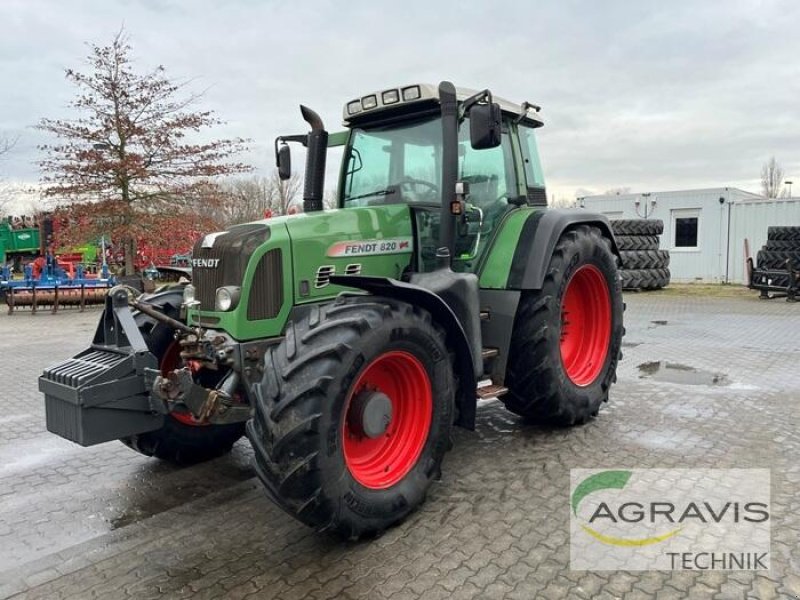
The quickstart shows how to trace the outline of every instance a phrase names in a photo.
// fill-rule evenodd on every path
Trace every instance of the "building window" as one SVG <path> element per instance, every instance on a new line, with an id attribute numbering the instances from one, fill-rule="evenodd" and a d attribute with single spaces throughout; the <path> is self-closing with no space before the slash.
<path id="1" fill-rule="evenodd" d="M 673 249 L 697 249 L 699 246 L 699 234 L 700 210 L 672 210 Z"/>

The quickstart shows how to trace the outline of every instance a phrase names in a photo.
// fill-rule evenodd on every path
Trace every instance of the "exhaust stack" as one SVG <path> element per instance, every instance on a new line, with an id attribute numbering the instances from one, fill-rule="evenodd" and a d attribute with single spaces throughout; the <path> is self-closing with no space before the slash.
<path id="1" fill-rule="evenodd" d="M 300 108 L 303 119 L 312 127 L 307 137 L 307 153 L 303 202 L 304 212 L 322 211 L 323 207 L 323 199 L 328 133 L 324 128 L 323 122 L 317 113 L 302 104 Z"/>

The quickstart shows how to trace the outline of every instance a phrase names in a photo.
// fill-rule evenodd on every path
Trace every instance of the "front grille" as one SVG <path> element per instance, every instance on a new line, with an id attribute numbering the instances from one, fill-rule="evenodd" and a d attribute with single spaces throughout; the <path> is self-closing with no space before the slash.
<path id="1" fill-rule="evenodd" d="M 318 268 L 315 278 L 315 288 L 319 289 L 325 287 L 329 284 L 330 277 L 335 274 L 335 265 L 323 265 Z"/>
<path id="2" fill-rule="evenodd" d="M 352 276 L 356 276 L 361 274 L 361 270 L 362 266 L 361 264 L 348 264 L 345 269 L 345 275 Z"/>
<path id="3" fill-rule="evenodd" d="M 211 311 L 215 310 L 215 295 L 218 288 L 224 286 L 241 286 L 248 262 L 254 251 L 269 238 L 269 227 L 264 224 L 246 224 L 232 227 L 229 231 L 219 234 L 213 234 L 200 239 L 194 246 L 192 258 L 192 277 L 200 310 Z M 209 247 L 203 247 L 206 238 L 212 241 Z"/>
<path id="4" fill-rule="evenodd" d="M 282 254 L 281 249 L 273 249 L 264 254 L 260 260 L 254 274 L 248 304 L 247 316 L 248 320 L 272 319 L 277 316 L 283 304 L 283 287 Z"/>
<path id="5" fill-rule="evenodd" d="M 196 247 L 193 252 L 193 258 L 215 259 L 219 261 L 215 268 L 201 267 L 192 267 L 192 279 L 194 283 L 201 310 L 214 310 L 216 290 L 232 279 L 235 274 L 230 272 L 233 263 L 239 262 L 230 258 L 226 259 L 226 253 L 224 248 L 216 248 L 200 249 Z"/>

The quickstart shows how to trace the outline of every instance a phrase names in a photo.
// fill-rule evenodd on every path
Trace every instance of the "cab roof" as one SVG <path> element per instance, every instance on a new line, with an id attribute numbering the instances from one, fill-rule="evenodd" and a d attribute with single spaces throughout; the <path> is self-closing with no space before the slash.
<path id="1" fill-rule="evenodd" d="M 425 105 L 438 104 L 439 100 L 439 85 L 424 83 L 415 83 L 407 85 L 388 88 L 367 94 L 349 101 L 344 105 L 343 112 L 344 125 L 347 126 L 384 117 L 399 109 L 410 112 L 416 107 L 422 109 Z M 517 116 L 524 115 L 521 121 L 533 127 L 541 127 L 543 123 L 539 107 L 528 103 L 515 104 L 503 98 L 493 95 L 493 101 L 498 104 L 504 113 Z M 479 90 L 462 87 L 456 87 L 456 96 L 459 103 L 479 92 Z"/>

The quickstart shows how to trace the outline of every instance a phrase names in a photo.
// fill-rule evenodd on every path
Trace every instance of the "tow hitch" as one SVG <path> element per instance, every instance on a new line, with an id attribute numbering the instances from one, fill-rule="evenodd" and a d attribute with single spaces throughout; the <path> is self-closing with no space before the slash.
<path id="1" fill-rule="evenodd" d="M 224 424 L 243 421 L 249 418 L 251 410 L 249 406 L 238 404 L 234 402 L 232 395 L 239 382 L 239 375 L 232 370 L 216 389 L 209 389 L 196 384 L 193 379 L 190 369 L 182 368 L 171 372 L 166 376 L 158 375 L 155 379 L 153 385 L 153 394 L 161 399 L 169 406 L 177 402 L 185 404 L 199 422 L 207 422 L 213 424 Z"/>

